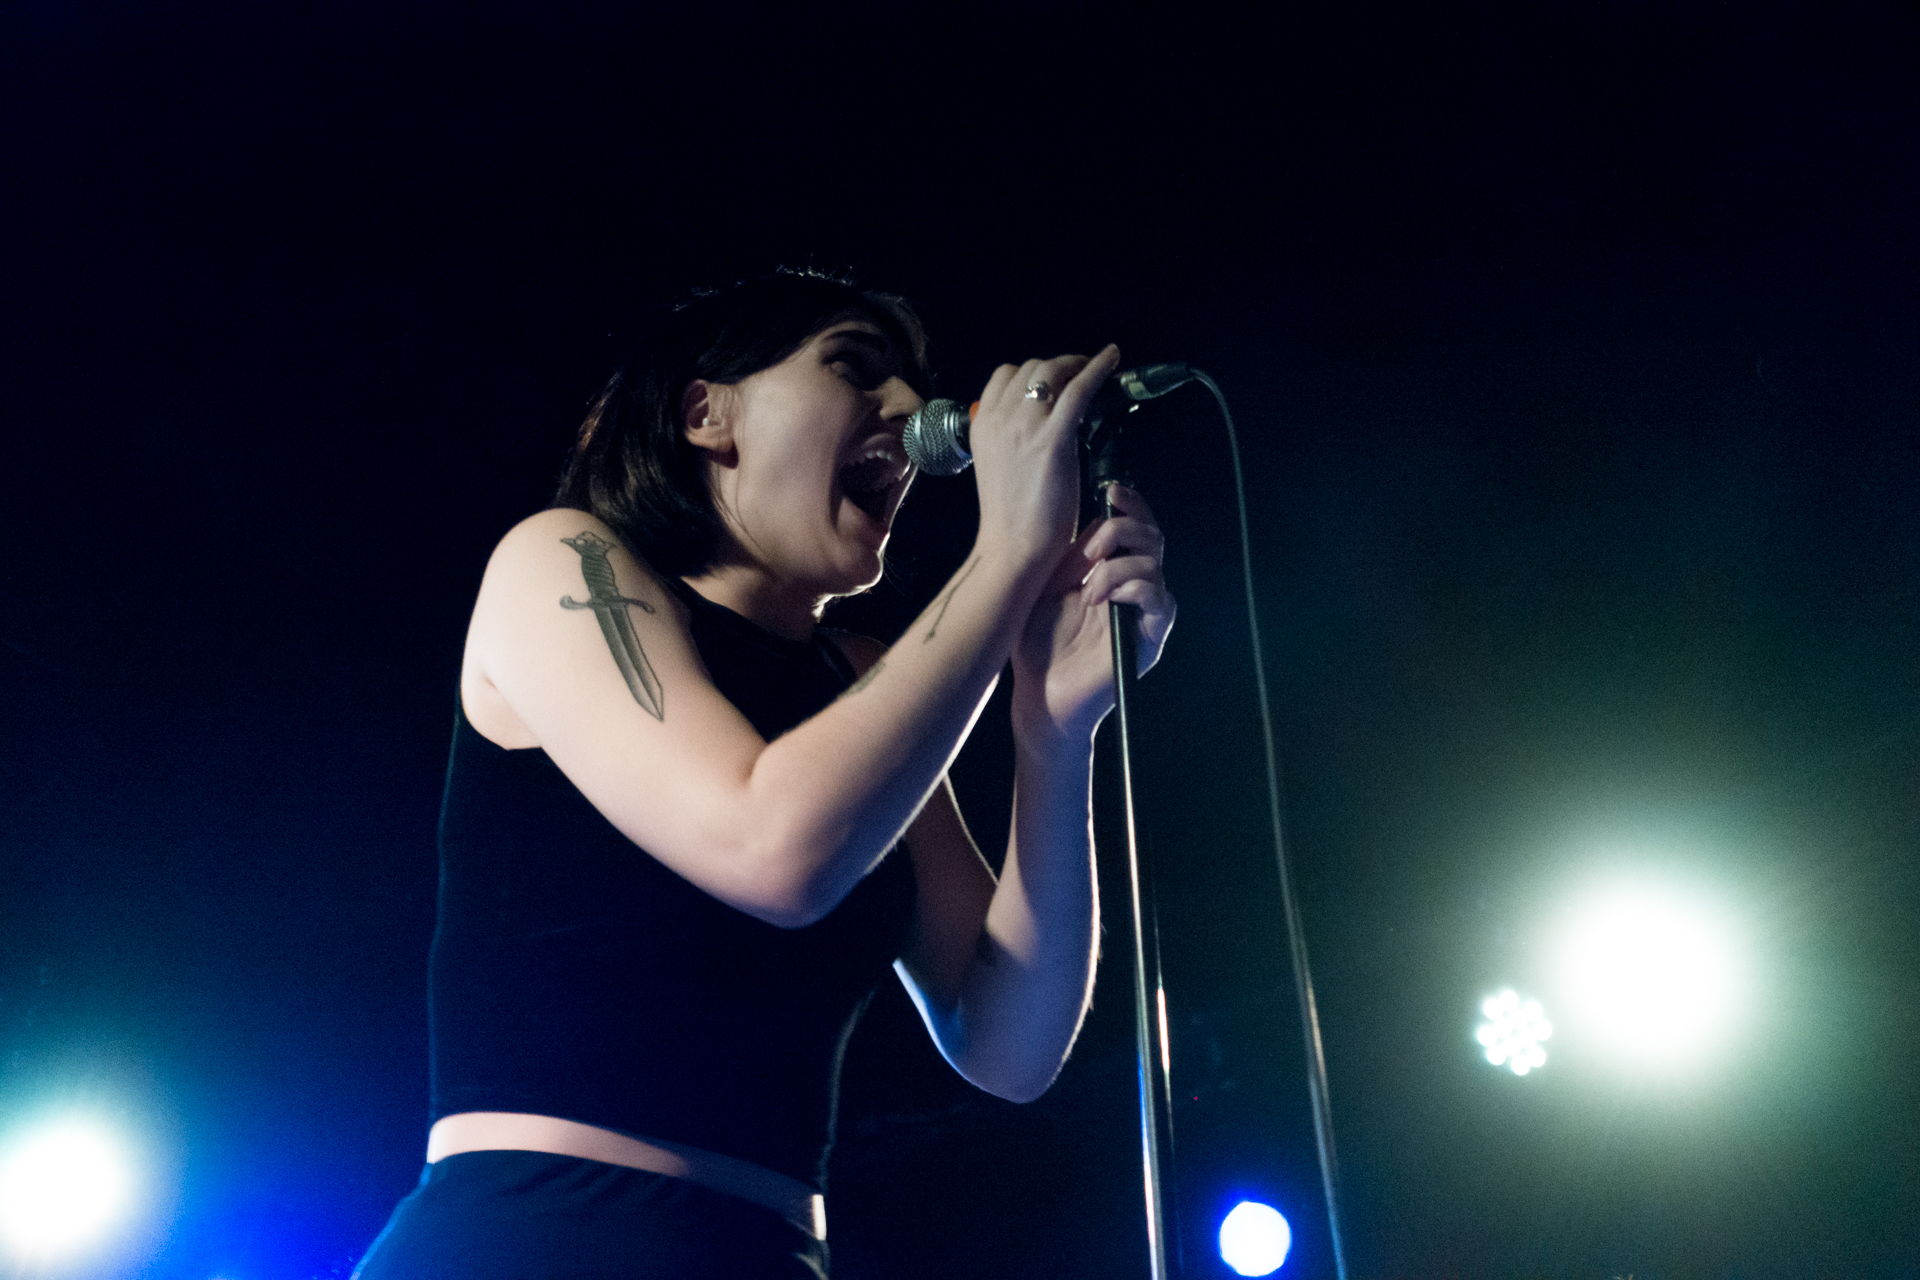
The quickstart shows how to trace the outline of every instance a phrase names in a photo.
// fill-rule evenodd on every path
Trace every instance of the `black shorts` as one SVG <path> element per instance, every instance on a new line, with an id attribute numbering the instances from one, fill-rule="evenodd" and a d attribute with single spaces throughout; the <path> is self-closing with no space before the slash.
<path id="1" fill-rule="evenodd" d="M 354 1274 L 355 1280 L 823 1280 L 827 1275 L 826 1245 L 770 1209 L 681 1179 L 573 1157 L 516 1151 L 481 1151 L 450 1156 L 426 1167 L 420 1186 L 402 1201 Z"/>

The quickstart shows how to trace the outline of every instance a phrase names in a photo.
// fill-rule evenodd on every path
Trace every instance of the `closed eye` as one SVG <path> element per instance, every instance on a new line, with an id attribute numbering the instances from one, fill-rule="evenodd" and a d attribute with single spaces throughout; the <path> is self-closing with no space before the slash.
<path id="1" fill-rule="evenodd" d="M 855 385 L 864 390 L 876 390 L 886 379 L 888 374 L 877 360 L 864 355 L 843 354 L 833 357 L 830 363 L 842 371 L 842 375 Z"/>
<path id="2" fill-rule="evenodd" d="M 877 335 L 860 330 L 849 330 L 837 336 L 827 355 L 828 364 L 840 370 L 843 377 L 864 390 L 876 390 L 889 378 L 897 375 L 899 361 L 891 343 Z"/>

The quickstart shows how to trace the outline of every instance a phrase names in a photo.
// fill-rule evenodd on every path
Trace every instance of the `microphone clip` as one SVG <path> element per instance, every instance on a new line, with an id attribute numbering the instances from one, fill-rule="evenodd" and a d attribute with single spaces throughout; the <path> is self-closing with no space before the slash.
<path id="1" fill-rule="evenodd" d="M 1125 434 L 1122 426 L 1126 418 L 1137 411 L 1141 403 L 1164 395 L 1194 379 L 1190 366 L 1183 363 L 1160 363 L 1116 372 L 1095 398 L 1083 421 L 1083 437 L 1088 453 L 1087 477 L 1095 495 L 1102 493 L 1107 485 L 1115 482 L 1133 487 L 1122 444 Z"/>

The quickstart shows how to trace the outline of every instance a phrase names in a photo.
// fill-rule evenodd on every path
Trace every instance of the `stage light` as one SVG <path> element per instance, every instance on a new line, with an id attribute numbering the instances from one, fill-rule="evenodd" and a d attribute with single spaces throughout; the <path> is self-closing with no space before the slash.
<path id="1" fill-rule="evenodd" d="M 1638 1066 L 1670 1068 L 1693 1064 L 1722 1039 L 1744 1010 L 1747 984 L 1736 935 L 1723 914 L 1699 897 L 1668 884 L 1642 880 L 1612 883 L 1592 893 L 1578 908 L 1560 948 L 1560 979 L 1570 1003 L 1565 1012 L 1570 1028 Z"/>
<path id="2" fill-rule="evenodd" d="M 1552 1028 L 1539 1001 L 1523 998 L 1511 988 L 1484 999 L 1481 1010 L 1486 1019 L 1476 1030 L 1476 1038 L 1483 1048 L 1486 1060 L 1495 1066 L 1507 1066 L 1515 1075 L 1524 1076 L 1545 1064 L 1547 1056 L 1541 1042 L 1551 1037 Z"/>
<path id="3" fill-rule="evenodd" d="M 21 1135 L 0 1160 L 0 1243 L 21 1263 L 41 1263 L 92 1242 L 126 1210 L 134 1181 L 126 1152 L 102 1127 L 81 1119 L 53 1121 Z"/>
<path id="4" fill-rule="evenodd" d="M 1233 1271 L 1242 1276 L 1266 1276 L 1276 1271 L 1284 1264 L 1291 1245 L 1291 1229 L 1285 1217 L 1271 1206 L 1253 1201 L 1242 1201 L 1224 1217 L 1219 1232 L 1219 1245 L 1222 1258 Z"/>

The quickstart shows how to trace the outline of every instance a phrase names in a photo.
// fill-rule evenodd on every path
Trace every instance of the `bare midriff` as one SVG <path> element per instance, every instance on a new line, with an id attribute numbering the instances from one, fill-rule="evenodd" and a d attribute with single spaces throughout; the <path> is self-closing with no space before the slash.
<path id="1" fill-rule="evenodd" d="M 462 1153 L 496 1150 L 530 1151 L 585 1159 L 680 1178 L 775 1211 L 817 1239 L 825 1240 L 824 1200 L 806 1184 L 788 1176 L 747 1161 L 685 1145 L 644 1138 L 550 1116 L 523 1113 L 469 1112 L 444 1117 L 431 1128 L 426 1159 L 429 1164 Z"/>

